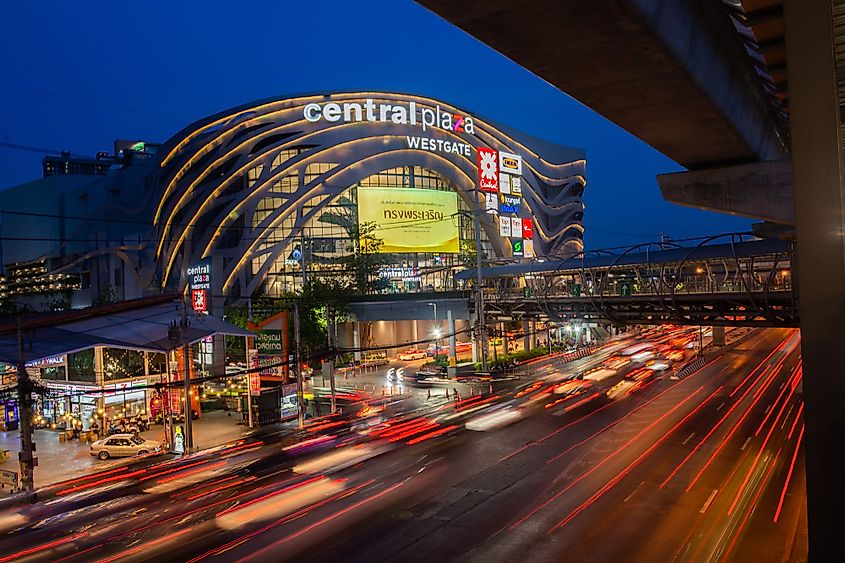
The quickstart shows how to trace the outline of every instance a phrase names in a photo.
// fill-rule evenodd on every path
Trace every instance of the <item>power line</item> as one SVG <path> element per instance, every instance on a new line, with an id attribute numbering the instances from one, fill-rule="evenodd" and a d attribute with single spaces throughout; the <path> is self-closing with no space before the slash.
<path id="1" fill-rule="evenodd" d="M 149 112 L 141 111 L 135 109 L 97 101 L 70 96 L 63 94 L 22 86 L 4 82 L 0 82 L 0 87 L 4 87 L 10 89 L 32 94 L 36 94 L 99 107 L 113 111 L 135 114 L 144 117 L 149 117 L 168 121 L 184 125 L 188 123 L 186 120 L 174 117 Z"/>

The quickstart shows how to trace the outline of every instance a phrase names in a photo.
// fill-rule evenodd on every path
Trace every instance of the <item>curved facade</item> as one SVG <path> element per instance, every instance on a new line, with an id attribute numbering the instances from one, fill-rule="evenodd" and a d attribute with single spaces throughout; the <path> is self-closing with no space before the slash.
<path id="1" fill-rule="evenodd" d="M 457 211 L 440 220 L 453 222 L 459 234 L 460 250 L 400 252 L 386 256 L 385 279 L 393 278 L 393 289 L 410 279 L 421 289 L 450 288 L 452 269 L 462 266 L 462 254 L 474 249 L 476 209 L 490 206 L 478 189 L 480 147 L 521 156 L 521 204 L 512 216 L 533 219 L 535 256 L 563 256 L 581 250 L 585 159 L 582 151 L 537 140 L 440 101 L 404 94 L 373 92 L 347 92 L 266 100 L 226 111 L 192 124 L 163 145 L 158 153 L 160 197 L 153 216 L 156 278 L 162 289 L 184 287 L 187 267 L 209 256 L 214 262 L 214 293 L 232 299 L 263 291 L 272 294 L 294 289 L 301 283 L 303 262 L 308 274 L 330 275 L 342 265 L 357 214 L 361 189 L 382 188 L 433 190 L 457 193 Z M 483 243 L 487 256 L 510 257 L 515 249 L 508 237 L 500 236 L 498 214 L 480 212 Z"/>

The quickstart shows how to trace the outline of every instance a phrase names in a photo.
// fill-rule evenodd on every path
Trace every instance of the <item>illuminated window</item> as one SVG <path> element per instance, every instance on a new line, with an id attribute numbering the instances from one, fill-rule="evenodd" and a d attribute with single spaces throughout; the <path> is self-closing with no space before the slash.
<path id="1" fill-rule="evenodd" d="M 337 166 L 337 163 L 313 163 L 308 165 L 305 171 L 303 181 L 304 185 L 309 183 L 321 175 L 327 173 Z"/>

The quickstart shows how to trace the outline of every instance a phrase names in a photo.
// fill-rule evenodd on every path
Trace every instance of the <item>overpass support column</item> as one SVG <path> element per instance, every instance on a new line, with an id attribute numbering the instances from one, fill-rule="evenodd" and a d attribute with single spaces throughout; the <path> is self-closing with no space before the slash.
<path id="1" fill-rule="evenodd" d="M 509 341 L 507 333 L 507 323 L 505 322 L 500 323 L 500 328 L 502 336 L 503 351 L 503 355 L 507 355 L 509 348 Z"/>
<path id="2" fill-rule="evenodd" d="M 447 309 L 447 329 L 449 337 L 449 352 L 447 373 L 450 378 L 454 378 L 456 374 L 456 364 L 457 360 L 456 353 L 456 334 L 455 323 L 453 318 L 451 309 Z"/>
<path id="3" fill-rule="evenodd" d="M 526 351 L 531 349 L 530 332 L 530 326 L 529 321 L 522 321 L 523 339 L 523 346 Z"/>
<path id="4" fill-rule="evenodd" d="M 352 327 L 353 345 L 354 352 L 353 353 L 354 360 L 357 362 L 361 362 L 360 335 L 359 322 L 356 320 L 351 322 Z"/>
<path id="5" fill-rule="evenodd" d="M 536 321 L 529 321 L 529 349 L 533 349 L 537 347 L 536 328 Z"/>
<path id="6" fill-rule="evenodd" d="M 842 344 L 842 331 L 845 326 L 845 197 L 840 130 L 841 126 L 837 85 L 836 66 L 834 55 L 833 14 L 830 0 L 785 0 L 785 15 L 793 171 L 795 183 L 796 221 L 798 248 L 797 268 L 804 377 L 807 495 L 809 534 L 809 561 L 820 561 L 841 550 L 841 511 L 845 501 L 845 458 L 842 454 L 842 437 L 845 433 L 845 414 L 841 399 L 845 394 L 845 378 L 841 375 L 845 360 L 845 348 Z"/>
<path id="7" fill-rule="evenodd" d="M 721 326 L 714 326 L 710 327 L 712 336 L 711 339 L 714 346 L 725 346 L 725 327 Z"/>

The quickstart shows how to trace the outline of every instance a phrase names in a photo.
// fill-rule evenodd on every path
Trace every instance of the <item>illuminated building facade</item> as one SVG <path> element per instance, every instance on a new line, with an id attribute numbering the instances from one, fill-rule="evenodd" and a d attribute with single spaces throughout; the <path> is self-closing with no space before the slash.
<path id="1" fill-rule="evenodd" d="M 54 159 L 45 164 L 45 178 L 0 193 L 3 232 L 34 238 L 31 242 L 2 242 L 4 264 L 34 262 L 51 266 L 38 276 L 73 275 L 74 307 L 86 304 L 111 287 L 119 300 L 185 288 L 188 269 L 202 261 L 211 261 L 210 293 L 216 305 L 259 294 L 279 295 L 300 289 L 304 278 L 346 276 L 361 233 L 370 233 L 381 261 L 370 288 L 377 293 L 454 289 L 453 271 L 474 265 L 476 224 L 480 225 L 482 254 L 488 260 L 528 260 L 569 255 L 582 250 L 585 159 L 583 151 L 536 139 L 441 101 L 407 94 L 376 92 L 340 92 L 263 100 L 228 110 L 193 123 L 159 146 L 136 141 L 115 143 L 115 155 L 97 155 L 108 167 L 55 166 Z"/>

